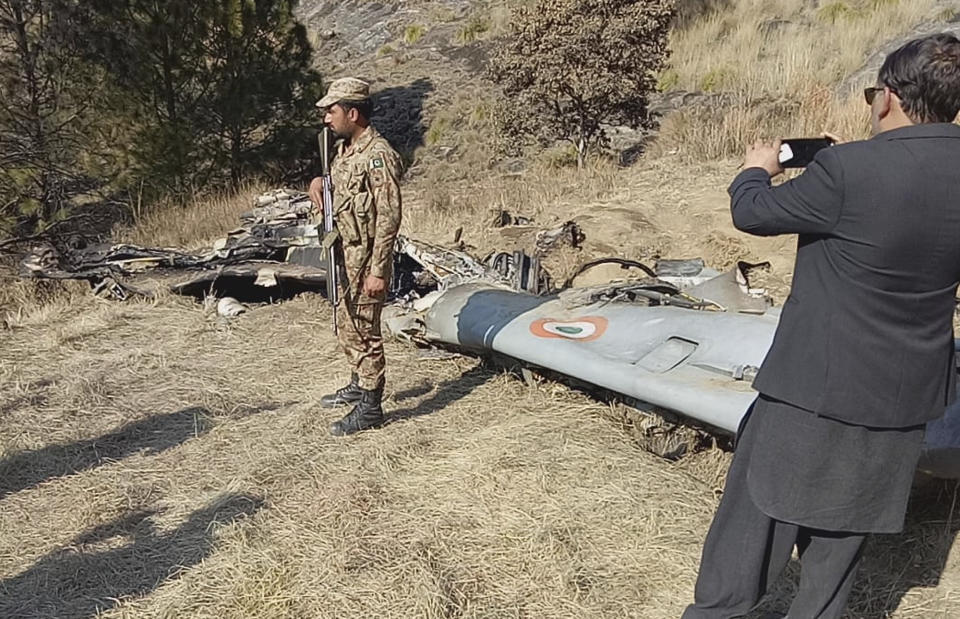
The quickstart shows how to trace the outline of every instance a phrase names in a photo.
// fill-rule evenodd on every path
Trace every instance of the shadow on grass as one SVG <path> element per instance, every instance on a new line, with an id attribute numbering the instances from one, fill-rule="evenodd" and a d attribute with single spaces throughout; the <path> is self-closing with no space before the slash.
<path id="1" fill-rule="evenodd" d="M 396 402 L 417 398 L 425 395 L 431 391 L 434 387 L 427 381 L 423 381 L 418 385 L 396 392 L 392 395 L 391 399 Z"/>
<path id="2" fill-rule="evenodd" d="M 459 377 L 440 383 L 434 393 L 413 407 L 391 411 L 389 415 L 389 423 L 393 422 L 432 414 L 465 397 L 478 387 L 488 382 L 496 376 L 496 372 L 482 364 L 480 364 L 465 372 Z"/>
<path id="3" fill-rule="evenodd" d="M 0 582 L 0 617 L 29 617 L 82 618 L 93 617 L 116 606 L 124 599 L 146 595 L 180 572 L 201 562 L 215 551 L 215 535 L 217 527 L 254 514 L 263 506 L 263 499 L 245 494 L 230 494 L 219 498 L 206 507 L 193 513 L 177 528 L 168 532 L 158 532 L 151 521 L 154 512 L 134 512 L 85 532 L 60 550 L 48 554 L 23 573 Z"/>
<path id="4" fill-rule="evenodd" d="M 958 496 L 959 481 L 927 480 L 917 483 L 913 490 L 903 532 L 893 535 L 876 535 L 868 538 L 861 566 L 844 617 L 848 619 L 885 619 L 900 607 L 909 591 L 919 588 L 933 588 L 939 585 L 949 554 L 960 527 Z M 799 579 L 799 563 L 792 561 L 786 574 L 761 609 L 750 615 L 748 619 L 762 616 L 765 611 L 786 612 L 794 596 Z M 941 615 L 930 608 L 930 614 Z M 917 616 L 928 616 L 920 612 Z"/>
<path id="5" fill-rule="evenodd" d="M 119 460 L 136 453 L 143 452 L 148 455 L 157 454 L 206 433 L 212 426 L 213 415 L 207 409 L 200 407 L 189 407 L 176 412 L 151 416 L 125 425 L 113 432 L 94 438 L 67 444 L 54 444 L 38 449 L 15 453 L 0 461 L 0 499 L 9 494 L 34 487 L 48 480 L 78 473 Z M 278 404 L 268 403 L 255 408 L 245 407 L 229 415 L 237 417 L 277 408 Z"/>

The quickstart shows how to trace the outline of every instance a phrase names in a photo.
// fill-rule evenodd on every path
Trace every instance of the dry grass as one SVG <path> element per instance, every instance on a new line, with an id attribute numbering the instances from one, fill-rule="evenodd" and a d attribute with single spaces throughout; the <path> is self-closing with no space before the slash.
<path id="1" fill-rule="evenodd" d="M 814 3 L 789 0 L 734 0 L 727 9 L 705 16 L 686 28 L 674 32 L 671 36 L 669 69 L 677 86 L 689 90 L 735 91 L 753 100 L 767 97 L 796 96 L 818 87 L 832 87 L 840 80 L 860 67 L 866 58 L 880 44 L 908 31 L 917 24 L 942 14 L 945 2 L 935 0 L 833 0 Z"/>
<path id="2" fill-rule="evenodd" d="M 84 298 L 90 294 L 90 287 L 84 282 L 71 281 L 63 282 L 44 280 L 24 280 L 18 277 L 16 264 L 12 262 L 0 263 L 0 332 L 24 324 L 40 324 L 63 311 L 78 299 Z"/>
<path id="3" fill-rule="evenodd" d="M 208 197 L 199 197 L 191 203 L 180 205 L 173 203 L 159 204 L 139 217 L 133 225 L 116 229 L 113 234 L 116 241 L 156 247 L 172 247 L 193 250 L 209 247 L 212 242 L 238 226 L 238 215 L 252 207 L 254 198 L 265 190 L 263 186 L 252 184 L 239 190 Z M 0 324 L 4 327 L 39 324 L 67 310 L 90 294 L 90 287 L 83 281 L 22 280 L 17 274 L 17 259 L 0 256 Z"/>
<path id="4" fill-rule="evenodd" d="M 590 203 L 601 199 L 615 191 L 617 180 L 623 171 L 607 160 L 599 159 L 582 173 L 570 168 L 556 168 L 537 163 L 521 175 L 494 174 L 479 178 L 470 183 L 441 185 L 431 182 L 416 183 L 411 189 L 408 201 L 414 206 L 413 215 L 404 222 L 411 232 L 439 239 L 451 234 L 460 225 L 476 226 L 466 231 L 483 234 L 489 231 L 488 223 L 498 211 L 505 210 L 512 214 L 533 218 L 542 225 L 563 216 L 564 207 L 576 203 Z"/>
<path id="5" fill-rule="evenodd" d="M 734 94 L 735 104 L 685 109 L 667 118 L 654 153 L 681 151 L 688 160 L 697 161 L 740 154 L 745 143 L 756 138 L 813 136 L 827 129 L 850 139 L 865 138 L 868 130 L 866 107 L 857 94 L 837 92 L 837 83 L 861 67 L 878 45 L 910 31 L 919 23 L 953 15 L 945 9 L 956 5 L 935 0 L 839 0 L 814 3 L 785 0 L 731 0 L 723 10 L 710 13 L 671 34 L 669 65 L 661 78 L 662 87 Z"/>
<path id="6" fill-rule="evenodd" d="M 116 230 L 114 235 L 117 241 L 149 246 L 198 249 L 237 227 L 239 215 L 253 207 L 253 199 L 267 189 L 265 185 L 253 183 L 236 190 L 209 196 L 203 196 L 183 205 L 173 202 L 156 204 L 139 218 L 132 226 Z"/>
<path id="7" fill-rule="evenodd" d="M 388 405 L 401 422 L 345 441 L 328 437 L 325 426 L 339 413 L 318 409 L 318 396 L 346 378 L 327 326 L 328 311 L 318 297 L 306 296 L 281 305 L 263 307 L 232 322 L 208 321 L 194 304 L 174 297 L 151 303 L 106 304 L 89 299 L 42 325 L 17 326 L 6 339 L 0 374 L 0 616 L 111 617 L 676 617 L 690 597 L 702 539 L 716 504 L 716 488 L 730 456 L 711 450 L 672 464 L 643 452 L 619 423 L 622 413 L 551 382 L 533 387 L 473 360 L 418 361 L 410 349 L 389 344 Z M 956 561 L 945 554 L 959 526 L 947 518 L 953 495 L 936 488 L 926 493 L 906 533 L 873 542 L 849 617 L 948 617 L 959 610 Z M 796 580 L 786 579 L 768 605 L 780 607 Z"/>
<path id="8" fill-rule="evenodd" d="M 642 599 L 655 607 L 665 599 L 652 585 L 666 578 L 689 587 L 698 539 L 689 537 L 685 547 L 668 548 L 665 540 L 688 532 L 680 514 L 691 508 L 702 524 L 714 506 L 713 493 L 680 471 L 651 475 L 661 463 L 639 452 L 621 433 L 598 421 L 605 407 L 567 392 L 530 391 L 517 381 L 472 362 L 419 363 L 391 346 L 391 407 L 410 419 L 351 441 L 334 441 L 324 430 L 335 413 L 317 411 L 317 395 L 344 379 L 318 298 L 303 298 L 226 325 L 205 322 L 198 310 L 183 302 L 83 307 L 44 328 L 23 327 L 15 332 L 5 355 L 3 446 L 2 558 L 0 616 L 44 611 L 56 616 L 79 616 L 120 597 L 118 616 L 397 616 L 622 615 Z M 243 523 L 204 532 L 197 515 L 227 494 L 258 513 Z M 667 552 L 686 558 L 665 569 L 641 558 Z M 151 594 L 157 572 L 177 575 Z M 666 489 L 681 486 L 670 503 L 659 501 Z M 107 564 L 119 571 L 106 580 L 96 575 Z M 312 351 L 302 358 L 290 353 L 293 347 Z"/>
<path id="9" fill-rule="evenodd" d="M 557 281 L 563 281 L 579 264 L 601 257 L 615 256 L 639 260 L 651 264 L 659 258 L 702 258 L 716 268 L 729 268 L 738 260 L 773 262 L 771 280 L 763 284 L 781 301 L 789 287 L 796 241 L 788 237 L 761 238 L 744 235 L 733 228 L 729 214 L 729 199 L 724 190 L 736 171 L 738 163 L 731 159 L 701 162 L 692 167 L 684 156 L 677 154 L 646 159 L 643 164 L 624 169 L 603 158 L 582 173 L 570 168 L 554 168 L 536 163 L 521 176 L 491 175 L 468 184 L 444 185 L 416 182 L 405 189 L 404 231 L 419 238 L 441 244 L 451 244 L 456 231 L 462 227 L 462 240 L 475 255 L 484 256 L 492 251 L 533 250 L 536 232 L 573 219 L 587 236 L 581 249 L 560 248 L 545 255 L 544 265 Z M 490 222 L 499 210 L 533 219 L 534 226 L 497 228 Z"/>
<path id="10" fill-rule="evenodd" d="M 849 140 L 866 139 L 869 133 L 869 112 L 860 95 L 840 99 L 829 89 L 821 87 L 806 91 L 795 98 L 751 101 L 741 98 L 736 105 L 722 106 L 700 105 L 679 110 L 664 117 L 659 137 L 651 146 L 648 156 L 658 157 L 664 154 L 679 154 L 686 162 L 694 163 L 741 155 L 746 145 L 758 139 L 771 139 L 775 137 L 812 137 L 828 130 Z"/>

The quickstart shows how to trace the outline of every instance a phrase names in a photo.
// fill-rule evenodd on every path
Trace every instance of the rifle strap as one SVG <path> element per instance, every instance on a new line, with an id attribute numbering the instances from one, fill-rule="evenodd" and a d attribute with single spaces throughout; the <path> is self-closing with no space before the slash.
<path id="1" fill-rule="evenodd" d="M 340 231 L 335 227 L 329 232 L 325 233 L 322 242 L 322 246 L 325 250 L 329 251 L 340 238 Z"/>

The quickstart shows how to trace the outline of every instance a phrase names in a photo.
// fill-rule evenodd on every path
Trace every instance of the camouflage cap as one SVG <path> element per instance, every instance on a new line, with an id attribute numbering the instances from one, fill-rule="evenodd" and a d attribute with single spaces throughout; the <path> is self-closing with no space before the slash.
<path id="1" fill-rule="evenodd" d="M 317 107 L 323 109 L 327 108 L 341 101 L 361 101 L 369 98 L 369 84 L 359 79 L 347 77 L 338 79 L 332 82 L 325 96 L 316 103 Z"/>

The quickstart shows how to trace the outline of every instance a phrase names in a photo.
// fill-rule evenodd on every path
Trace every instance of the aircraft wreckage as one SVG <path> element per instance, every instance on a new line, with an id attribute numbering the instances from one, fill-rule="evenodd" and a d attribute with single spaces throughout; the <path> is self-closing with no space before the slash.
<path id="1" fill-rule="evenodd" d="M 639 263 L 613 258 L 586 264 L 580 271 L 611 261 L 642 276 L 590 287 L 572 287 L 570 280 L 556 289 L 536 258 L 521 252 L 500 252 L 479 260 L 465 252 L 399 237 L 391 292 L 392 302 L 383 315 L 388 329 L 398 337 L 480 353 L 492 352 L 604 389 L 694 421 L 714 433 L 732 435 L 756 394 L 750 384 L 772 342 L 780 311 L 749 286 L 748 275 L 752 265 L 742 263 L 727 273 L 714 272 L 698 260 L 661 261 L 653 269 Z M 325 266 L 316 226 L 310 223 L 311 204 L 305 193 L 280 190 L 259 196 L 253 209 L 241 217 L 242 225 L 202 253 L 124 245 L 56 249 L 50 245 L 38 246 L 20 263 L 24 277 L 88 280 L 96 293 L 121 299 L 154 293 L 160 287 L 199 298 L 218 298 L 222 313 L 233 314 L 243 310 L 238 301 L 264 301 L 287 297 L 305 290 L 324 291 Z M 919 469 L 941 477 L 960 478 L 960 404 L 953 405 L 941 419 L 929 423 Z M 537 236 L 539 249 L 564 238 L 575 244 L 581 233 L 570 223 Z M 130 281 L 147 272 L 162 276 L 146 287 Z"/>

